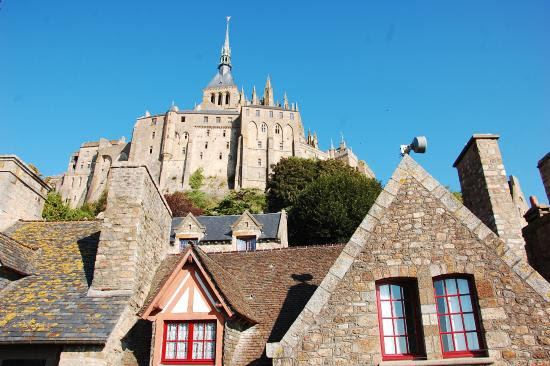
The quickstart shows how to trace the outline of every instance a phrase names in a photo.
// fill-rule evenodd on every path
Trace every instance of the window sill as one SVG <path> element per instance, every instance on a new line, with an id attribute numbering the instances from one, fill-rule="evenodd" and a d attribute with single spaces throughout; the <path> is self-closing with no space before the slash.
<path id="1" fill-rule="evenodd" d="M 475 358 L 469 357 L 465 357 L 463 358 L 449 358 L 445 359 L 423 360 L 410 360 L 388 361 L 383 361 L 378 364 L 380 366 L 402 366 L 406 365 L 421 366 L 433 366 L 456 365 L 490 365 L 494 363 L 493 358 L 489 357 L 479 357 Z"/>

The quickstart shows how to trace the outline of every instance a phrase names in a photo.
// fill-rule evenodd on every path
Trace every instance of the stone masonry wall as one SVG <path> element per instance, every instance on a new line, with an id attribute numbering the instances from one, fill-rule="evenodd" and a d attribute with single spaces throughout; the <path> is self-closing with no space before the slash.
<path id="1" fill-rule="evenodd" d="M 376 365 L 381 362 L 381 352 L 375 280 L 408 276 L 418 281 L 425 347 L 428 360 L 441 360 L 442 355 L 433 289 L 433 277 L 445 274 L 467 274 L 472 276 L 479 301 L 482 343 L 489 351 L 485 364 L 504 365 L 548 365 L 550 361 L 550 304 L 509 267 L 516 262 L 502 253 L 506 248 L 501 239 L 494 235 L 449 194 L 445 195 L 443 187 L 431 183 L 433 179 L 427 183 L 445 200 L 445 205 L 414 178 L 404 176 L 399 179 L 401 186 L 397 188 L 395 182 L 390 184 L 395 198 L 386 192 L 382 193 L 377 202 L 388 208 L 375 204 L 361 226 L 356 232 L 325 279 L 303 311 L 280 343 L 282 348 L 267 351 L 275 356 L 274 365 Z M 463 364 L 469 360 L 455 359 L 453 364 Z M 518 269 L 517 273 L 532 273 L 527 269 Z"/>
<path id="2" fill-rule="evenodd" d="M 550 152 L 549 152 L 538 162 L 538 166 L 539 170 L 545 189 L 548 201 L 550 204 Z"/>
<path id="3" fill-rule="evenodd" d="M 129 302 L 119 319 L 105 346 L 100 352 L 94 351 L 62 353 L 62 358 L 69 360 L 64 365 L 68 365 L 81 357 L 105 365 L 147 365 L 150 346 L 150 325 L 147 332 L 138 331 L 146 326 L 139 324 L 137 314 L 148 294 L 152 278 L 159 264 L 169 251 L 169 237 L 171 221 L 171 213 L 167 204 L 149 173 L 146 167 L 133 165 L 128 163 L 120 163 L 112 167 L 109 177 L 109 194 L 97 254 L 93 282 L 87 296 L 129 296 Z M 144 337 L 145 332 L 149 337 Z"/>
<path id="4" fill-rule="evenodd" d="M 473 135 L 464 149 L 454 164 L 458 171 L 464 203 L 478 218 L 512 247 L 517 255 L 524 256 L 524 242 L 521 235 L 522 219 L 512 199 L 498 143 L 498 135 Z"/>
<path id="5" fill-rule="evenodd" d="M 50 191 L 50 187 L 38 176 L 26 166 L 27 165 L 16 156 L 12 155 L 0 155 L 0 231 L 5 229 L 20 219 L 40 219 L 47 193 Z"/>

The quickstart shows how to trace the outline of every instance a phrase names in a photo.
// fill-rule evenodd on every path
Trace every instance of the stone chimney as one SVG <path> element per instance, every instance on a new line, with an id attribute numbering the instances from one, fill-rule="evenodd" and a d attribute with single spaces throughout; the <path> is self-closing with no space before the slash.
<path id="1" fill-rule="evenodd" d="M 464 204 L 469 209 L 483 222 L 509 245 L 515 253 L 522 257 L 526 256 L 524 249 L 524 241 L 522 237 L 522 219 L 512 198 L 498 143 L 499 136 L 491 134 L 474 134 L 470 139 L 452 166 L 457 167 Z"/>
<path id="2" fill-rule="evenodd" d="M 546 280 L 550 282 L 550 208 L 549 206 L 538 203 L 535 197 L 531 196 L 531 207 L 525 215 L 528 225 L 522 230 L 526 245 L 525 247 L 529 264 L 543 276 Z"/>
<path id="3" fill-rule="evenodd" d="M 549 204 L 550 202 L 550 153 L 549 151 L 538 163 L 538 167 L 543 183 L 546 193 Z"/>
<path id="4" fill-rule="evenodd" d="M 136 303 L 143 301 L 147 294 L 152 278 L 160 262 L 170 250 L 170 240 L 171 212 L 164 198 L 146 166 L 138 165 L 127 162 L 119 162 L 112 166 L 109 173 L 107 206 L 101 231 L 95 265 L 93 282 L 88 293 L 89 296 L 104 296 L 131 295 Z"/>

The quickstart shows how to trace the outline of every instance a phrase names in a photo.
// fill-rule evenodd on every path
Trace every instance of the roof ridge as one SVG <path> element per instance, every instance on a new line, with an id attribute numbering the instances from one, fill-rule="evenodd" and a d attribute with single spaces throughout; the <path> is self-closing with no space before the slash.
<path id="1" fill-rule="evenodd" d="M 22 242 L 2 232 L 0 232 L 0 236 L 1 236 L 5 237 L 22 246 L 26 248 L 30 249 L 34 251 L 40 248 L 37 246 L 33 246 L 29 244 L 25 243 Z"/>
<path id="2" fill-rule="evenodd" d="M 255 253 L 270 252 L 277 251 L 296 250 L 300 250 L 314 248 L 337 247 L 346 245 L 346 243 L 331 243 L 327 244 L 308 245 L 296 246 L 291 246 L 279 248 L 273 248 L 257 249 L 253 251 L 244 251 L 234 250 L 221 252 L 217 252 L 205 253 L 210 256 L 211 255 L 218 255 L 238 253 L 244 253 L 242 254 L 248 253 L 252 254 Z M 200 247 L 200 243 L 198 246 Z"/>

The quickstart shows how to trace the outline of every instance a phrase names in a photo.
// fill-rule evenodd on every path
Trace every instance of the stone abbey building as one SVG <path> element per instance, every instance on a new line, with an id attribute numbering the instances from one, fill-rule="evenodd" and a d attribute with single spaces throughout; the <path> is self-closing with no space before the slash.
<path id="1" fill-rule="evenodd" d="M 102 139 L 98 142 L 85 142 L 79 150 L 71 155 L 67 171 L 52 181 L 64 199 L 74 206 L 97 199 L 103 191 L 111 165 L 118 161 L 129 161 L 135 164 L 145 164 L 164 193 L 189 189 L 189 176 L 202 167 L 205 176 L 214 178 L 215 186 L 223 189 L 264 188 L 272 166 L 282 158 L 293 156 L 318 159 L 338 159 L 369 176 L 375 176 L 367 164 L 358 158 L 342 139 L 338 147 L 331 146 L 328 151 L 321 151 L 316 134 L 305 134 L 298 103 L 290 103 L 285 92 L 282 103 L 276 101 L 271 81 L 268 76 L 262 96 L 258 95 L 254 86 L 250 100 L 245 94 L 243 89 L 239 90 L 233 78 L 228 22 L 217 73 L 203 90 L 201 103 L 190 110 L 180 110 L 174 104 L 166 113 L 158 114 L 147 113 L 136 120 L 131 141 Z"/>

